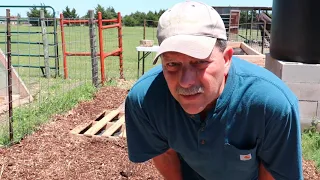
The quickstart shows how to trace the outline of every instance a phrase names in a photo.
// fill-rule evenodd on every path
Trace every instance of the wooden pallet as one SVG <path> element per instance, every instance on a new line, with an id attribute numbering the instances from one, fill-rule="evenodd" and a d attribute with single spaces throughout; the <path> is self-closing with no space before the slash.
<path id="1" fill-rule="evenodd" d="M 109 111 L 105 111 L 96 117 L 96 119 L 88 123 L 78 125 L 73 129 L 71 130 L 71 134 L 80 135 L 88 137 L 102 137 L 113 138 L 126 137 L 125 124 L 124 108 L 124 104 L 123 103 L 120 107 L 114 110 Z"/>

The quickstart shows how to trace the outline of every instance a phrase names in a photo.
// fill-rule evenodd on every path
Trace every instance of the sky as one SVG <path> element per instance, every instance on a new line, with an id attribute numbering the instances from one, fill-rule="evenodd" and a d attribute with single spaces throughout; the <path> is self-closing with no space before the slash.
<path id="1" fill-rule="evenodd" d="M 13 0 L 11 1 L 5 1 L 1 3 L 2 6 L 11 5 L 23 5 L 27 6 L 36 5 L 41 5 L 41 3 L 54 8 L 56 12 L 56 18 L 68 5 L 71 9 L 75 8 L 80 17 L 86 14 L 89 9 L 93 9 L 99 4 L 105 7 L 112 6 L 116 12 L 120 12 L 124 16 L 136 11 L 144 12 L 153 11 L 157 11 L 161 9 L 166 9 L 183 0 L 86 0 L 81 2 L 81 0 L 19 0 Z M 200 0 L 208 5 L 215 6 L 265 6 L 272 7 L 273 0 Z M 20 13 L 22 17 L 27 17 L 26 13 L 30 9 L 26 8 L 10 8 L 11 15 L 16 15 Z M 6 16 L 6 8 L 0 8 L 0 16 Z"/>

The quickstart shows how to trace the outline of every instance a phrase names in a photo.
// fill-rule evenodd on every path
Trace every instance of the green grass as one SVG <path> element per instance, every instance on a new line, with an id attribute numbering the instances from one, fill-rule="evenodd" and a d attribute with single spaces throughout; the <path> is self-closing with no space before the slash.
<path id="1" fill-rule="evenodd" d="M 319 171 L 320 169 L 320 132 L 316 130 L 316 125 L 318 124 L 316 124 L 305 130 L 304 131 L 302 134 L 302 140 L 303 154 L 304 158 L 308 160 L 312 160 L 315 162 L 318 169 Z"/>
<path id="2" fill-rule="evenodd" d="M 58 28 L 58 38 L 60 77 L 45 79 L 39 69 L 29 68 L 15 68 L 34 98 L 33 102 L 14 109 L 13 115 L 14 125 L 14 140 L 18 141 L 26 135 L 32 133 L 40 125 L 49 121 L 52 115 L 62 113 L 67 111 L 74 107 L 79 101 L 92 99 L 92 95 L 96 90 L 91 85 L 91 61 L 90 57 L 67 57 L 67 67 L 69 78 L 64 80 L 63 75 L 63 60 L 62 56 L 60 28 Z M 143 38 L 143 27 L 123 27 L 123 72 L 126 80 L 135 81 L 137 78 L 137 52 L 135 48 L 139 45 L 139 41 Z M 67 52 L 90 52 L 89 28 L 85 26 L 77 26 L 73 27 L 65 27 L 65 35 Z M 43 54 L 42 46 L 25 44 L 12 44 L 12 53 L 22 55 L 12 57 L 12 64 L 44 66 L 44 59 L 41 57 L 32 57 L 27 55 L 31 54 L 35 55 Z M 320 167 L 320 136 L 318 132 L 308 131 L 303 133 L 302 138 L 303 154 L 306 159 L 311 159 L 315 161 L 318 167 Z M 119 57 L 109 57 L 105 59 L 106 76 L 109 80 L 105 85 L 117 85 L 115 79 L 119 78 Z M 111 29 L 109 30 L 104 30 L 104 49 L 107 53 L 113 50 L 118 46 L 117 29 Z M 12 41 L 27 42 L 41 42 L 42 38 L 41 34 L 12 34 Z M 0 144 L 6 145 L 9 143 L 8 138 L 8 130 L 7 123 L 0 123 L 1 128 L 0 129 Z M 12 31 L 27 32 L 41 31 L 40 27 L 12 26 Z M 146 28 L 146 39 L 151 39 L 157 44 L 155 28 Z M 145 72 L 154 66 L 151 61 L 155 54 L 153 53 L 146 59 L 145 66 Z M 260 39 L 260 32 L 252 31 L 253 39 Z M 6 34 L 0 34 L 0 42 L 5 42 Z M 54 56 L 54 48 L 50 46 L 49 54 Z M 49 43 L 53 43 L 53 35 L 48 35 Z M 50 66 L 54 67 L 54 59 L 50 57 Z M 1 49 L 6 52 L 5 44 L 0 44 Z M 245 30 L 241 29 L 239 33 L 245 36 Z M 0 31 L 5 31 L 5 26 L 0 26 Z M 53 28 L 48 26 L 47 31 L 52 32 Z M 4 122 L 8 122 L 7 115 L 1 118 L 5 118 Z M 97 39 L 97 52 L 99 52 L 98 37 Z M 55 71 L 51 69 L 51 74 L 54 75 Z M 245 40 L 240 37 L 239 41 Z M 99 33 L 96 31 L 97 37 Z M 248 30 L 247 34 L 251 33 Z M 98 62 L 100 61 L 98 56 Z"/>
<path id="3" fill-rule="evenodd" d="M 35 130 L 42 124 L 48 122 L 53 114 L 58 114 L 63 113 L 73 108 L 77 104 L 82 101 L 89 100 L 93 98 L 93 93 L 97 90 L 90 84 L 85 84 L 73 89 L 68 92 L 54 96 L 49 97 L 42 102 L 40 107 L 37 103 L 33 103 L 23 106 L 14 109 L 13 114 L 13 119 L 14 139 L 13 143 L 21 140 L 22 138 L 31 133 Z M 8 126 L 6 125 L 0 129 L 0 145 L 6 145 L 10 144 L 9 137 Z"/>

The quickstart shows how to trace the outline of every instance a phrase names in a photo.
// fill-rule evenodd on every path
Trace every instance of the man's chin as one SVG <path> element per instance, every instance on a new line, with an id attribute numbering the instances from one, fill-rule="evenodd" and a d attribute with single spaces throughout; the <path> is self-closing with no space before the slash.
<path id="1" fill-rule="evenodd" d="M 183 108 L 186 113 L 191 114 L 198 114 L 204 109 L 202 108 L 198 108 L 194 107 L 188 108 L 190 107 L 185 107 Z"/>
<path id="2" fill-rule="evenodd" d="M 180 103 L 181 107 L 183 108 L 186 113 L 191 114 L 197 114 L 201 112 L 202 110 L 203 112 L 204 106 L 197 103 L 190 103 L 186 104 Z"/>

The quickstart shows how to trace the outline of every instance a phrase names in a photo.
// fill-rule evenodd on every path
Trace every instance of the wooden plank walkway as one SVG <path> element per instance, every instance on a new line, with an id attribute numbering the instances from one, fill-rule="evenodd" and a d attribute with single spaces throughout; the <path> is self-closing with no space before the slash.
<path id="1" fill-rule="evenodd" d="M 122 103 L 118 108 L 110 111 L 105 110 L 100 114 L 93 120 L 87 123 L 81 124 L 77 126 L 69 132 L 72 134 L 89 137 L 102 137 L 113 138 L 126 137 L 125 124 L 124 107 L 124 103 Z"/>

